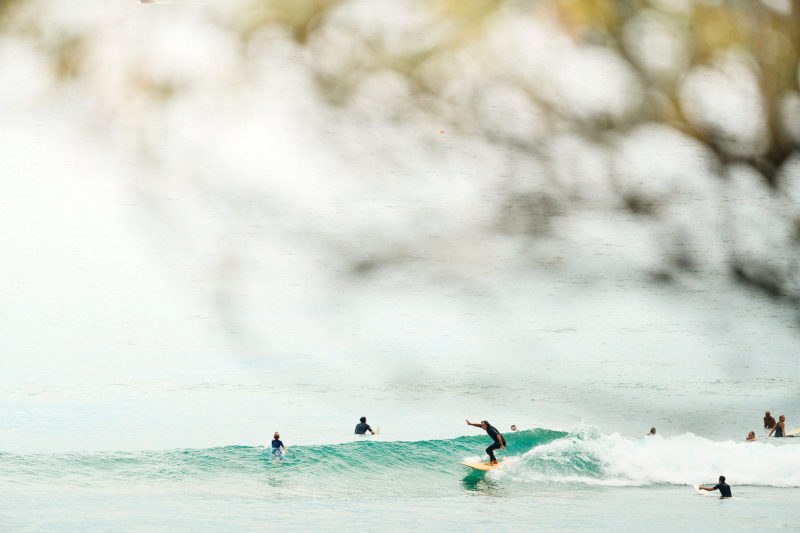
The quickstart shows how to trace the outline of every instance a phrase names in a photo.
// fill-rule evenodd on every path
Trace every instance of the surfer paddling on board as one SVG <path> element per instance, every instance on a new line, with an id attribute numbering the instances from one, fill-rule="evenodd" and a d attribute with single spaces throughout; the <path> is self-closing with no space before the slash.
<path id="1" fill-rule="evenodd" d="M 467 418 L 466 423 L 469 425 L 482 428 L 493 440 L 492 444 L 485 450 L 490 459 L 488 464 L 497 466 L 498 462 L 493 452 L 498 448 L 505 450 L 506 442 L 504 438 L 497 429 L 492 426 L 489 422 L 485 420 L 479 423 L 472 423 Z"/>

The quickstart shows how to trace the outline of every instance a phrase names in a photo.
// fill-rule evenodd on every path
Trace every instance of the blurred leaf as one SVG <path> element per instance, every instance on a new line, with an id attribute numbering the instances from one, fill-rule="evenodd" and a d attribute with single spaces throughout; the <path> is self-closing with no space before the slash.
<path id="1" fill-rule="evenodd" d="M 243 9 L 237 21 L 237 27 L 240 33 L 245 40 L 252 36 L 256 32 L 272 25 L 279 25 L 288 27 L 297 43 L 306 43 L 318 20 L 333 8 L 342 2 L 342 0 L 264 0 L 253 2 Z"/>

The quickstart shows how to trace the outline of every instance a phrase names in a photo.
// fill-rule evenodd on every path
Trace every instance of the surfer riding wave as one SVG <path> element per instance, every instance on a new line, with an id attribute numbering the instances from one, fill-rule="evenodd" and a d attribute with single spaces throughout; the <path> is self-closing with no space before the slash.
<path id="1" fill-rule="evenodd" d="M 488 464 L 493 465 L 499 464 L 494 454 L 494 450 L 499 449 L 505 450 L 506 442 L 504 438 L 497 429 L 492 426 L 488 421 L 484 420 L 479 423 L 472 423 L 467 418 L 466 424 L 484 429 L 493 440 L 492 444 L 485 450 L 490 459 Z"/>

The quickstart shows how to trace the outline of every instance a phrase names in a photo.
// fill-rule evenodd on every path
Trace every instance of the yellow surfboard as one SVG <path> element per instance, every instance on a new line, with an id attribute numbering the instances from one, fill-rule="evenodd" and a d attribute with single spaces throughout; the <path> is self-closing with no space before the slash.
<path id="1" fill-rule="evenodd" d="M 502 464 L 502 460 L 500 463 L 494 464 L 475 462 L 462 462 L 461 464 L 468 467 L 481 471 L 489 471 L 493 470 Z"/>
<path id="2" fill-rule="evenodd" d="M 785 434 L 786 437 L 796 437 L 800 436 L 800 427 L 787 431 Z"/>

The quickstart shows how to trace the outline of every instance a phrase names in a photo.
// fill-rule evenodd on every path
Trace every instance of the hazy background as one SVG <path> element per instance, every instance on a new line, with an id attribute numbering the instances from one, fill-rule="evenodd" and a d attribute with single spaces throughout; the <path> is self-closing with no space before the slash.
<path id="1" fill-rule="evenodd" d="M 196 383 L 242 381 L 242 371 L 256 383 L 324 383 L 361 387 L 388 385 L 426 385 L 447 382 L 505 387 L 530 383 L 587 390 L 635 374 L 638 387 L 657 387 L 662 376 L 690 379 L 698 374 L 756 380 L 781 375 L 780 399 L 796 401 L 799 278 L 800 203 L 800 0 L 329 1 L 319 0 L 122 3 L 0 0 L 0 208 L 4 259 L 0 264 L 0 382 L 8 394 L 42 395 L 42 384 Z M 7 443 L 25 437 L 5 432 Z"/>

